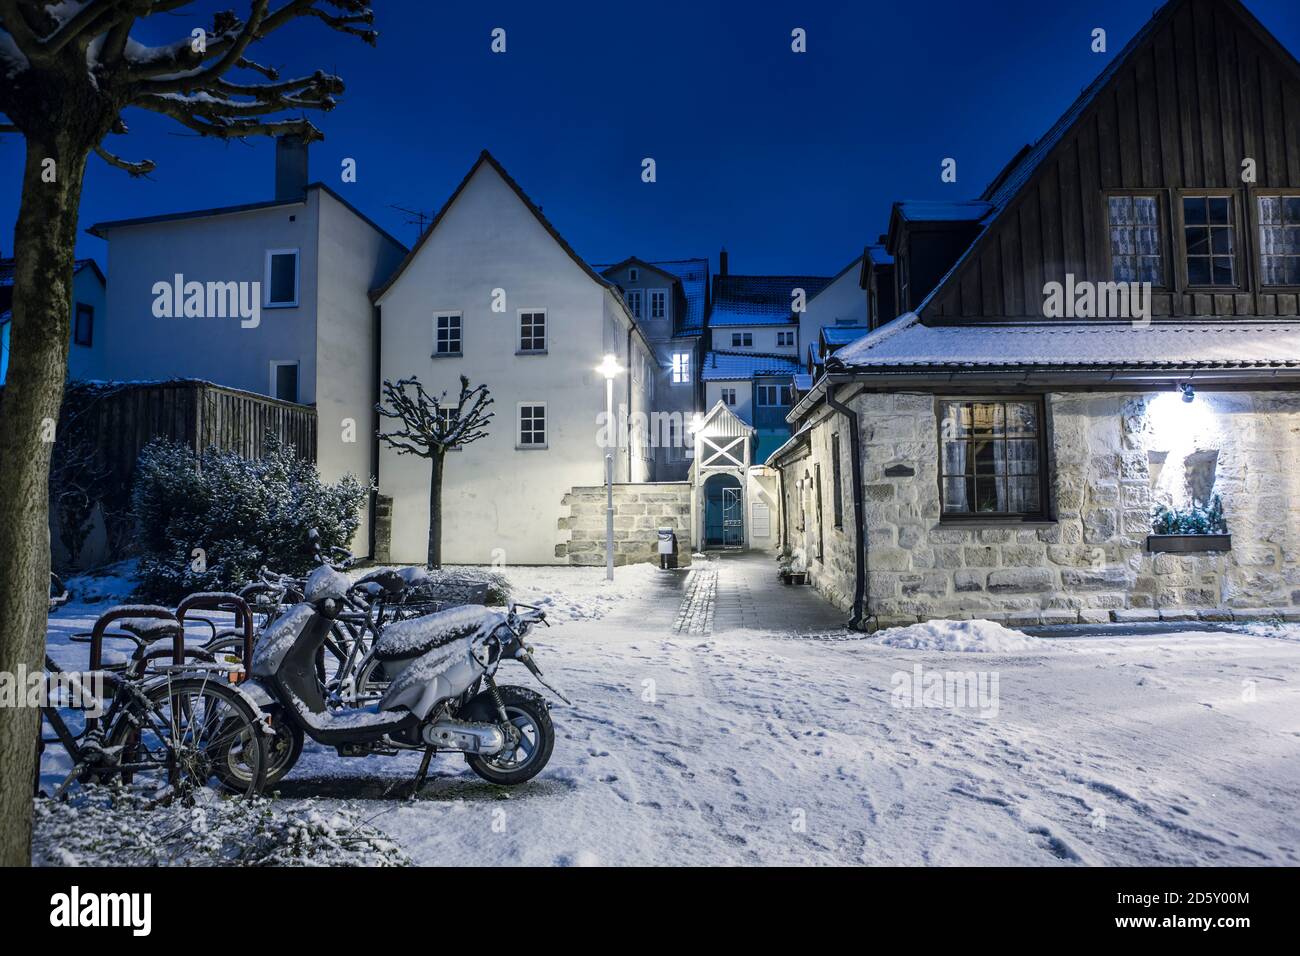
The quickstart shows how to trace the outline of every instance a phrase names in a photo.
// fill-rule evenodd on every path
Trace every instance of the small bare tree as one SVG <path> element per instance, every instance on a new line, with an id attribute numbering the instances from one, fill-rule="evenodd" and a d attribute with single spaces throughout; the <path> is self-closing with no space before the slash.
<path id="1" fill-rule="evenodd" d="M 255 135 L 297 135 L 309 141 L 322 136 L 301 112 L 332 109 L 343 86 L 339 78 L 321 71 L 289 80 L 251 58 L 253 46 L 281 28 L 306 18 L 374 43 L 373 15 L 364 0 L 275 0 L 249 0 L 246 16 L 228 10 L 208 15 L 209 6 L 192 0 L 0 0 L 0 132 L 22 135 L 27 151 L 14 239 L 15 273 L 8 381 L 0 407 L 0 651 L 0 671 L 38 670 L 44 645 L 50 551 L 47 494 L 52 429 L 59 416 L 70 336 L 71 289 L 80 198 L 86 163 L 91 153 L 134 176 L 154 170 L 151 160 L 127 161 L 102 146 L 107 135 L 127 133 L 123 111 L 134 107 L 170 117 L 196 134 L 229 140 Z M 0 708 L 0 866 L 26 865 L 30 862 L 31 787 L 38 713 L 32 708 Z M 162 13 L 191 20 L 167 19 L 179 28 L 176 42 L 149 47 L 133 36 L 139 21 Z"/>
<path id="2" fill-rule="evenodd" d="M 495 415 L 487 409 L 494 403 L 485 384 L 471 388 L 467 377 L 461 375 L 459 396 L 454 406 L 448 404 L 446 391 L 437 397 L 428 393 L 416 377 L 383 382 L 384 402 L 375 407 L 379 415 L 400 423 L 396 430 L 387 433 L 380 431 L 378 438 L 401 454 L 410 454 L 429 459 L 431 463 L 427 565 L 434 569 L 441 568 L 441 493 L 445 455 L 449 450 L 465 446 L 487 435 L 486 425 Z"/>

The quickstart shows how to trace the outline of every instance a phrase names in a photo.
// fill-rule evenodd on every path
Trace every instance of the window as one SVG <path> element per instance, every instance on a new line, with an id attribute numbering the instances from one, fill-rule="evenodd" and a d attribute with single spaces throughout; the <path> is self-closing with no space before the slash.
<path id="1" fill-rule="evenodd" d="M 1041 403 L 1035 399 L 1000 401 L 945 400 L 940 403 L 940 471 L 942 510 L 943 517 L 988 516 L 1039 517 L 1043 516 L 1041 454 L 1043 445 Z"/>
<path id="2" fill-rule="evenodd" d="M 274 308 L 293 307 L 298 305 L 299 254 L 297 249 L 267 250 L 266 257 L 264 283 L 264 307 Z"/>
<path id="3" fill-rule="evenodd" d="M 77 302 L 75 309 L 74 332 L 74 344 L 87 347 L 93 346 L 93 330 L 94 310 L 92 306 Z"/>
<path id="4" fill-rule="evenodd" d="M 816 556 L 819 562 L 824 560 L 824 529 L 822 499 L 821 463 L 819 462 L 814 464 L 813 488 L 815 497 L 815 509 L 818 535 Z"/>
<path id="5" fill-rule="evenodd" d="M 1153 195 L 1111 195 L 1108 199 L 1108 217 L 1110 233 L 1110 251 L 1112 280 L 1122 282 L 1149 282 L 1156 286 L 1165 286 L 1159 206 L 1158 198 Z"/>
<path id="6" fill-rule="evenodd" d="M 752 332 L 733 332 L 731 338 L 732 347 L 752 347 L 753 343 Z"/>
<path id="7" fill-rule="evenodd" d="M 777 331 L 777 343 L 778 347 L 793 347 L 795 343 L 794 340 L 795 333 L 792 331 Z"/>
<path id="8" fill-rule="evenodd" d="M 651 290 L 649 293 L 650 315 L 650 319 L 662 319 L 666 317 L 666 299 L 667 295 L 666 290 Z"/>
<path id="9" fill-rule="evenodd" d="M 1300 286 L 1300 195 L 1259 196 L 1260 260 L 1261 283 L 1266 286 Z"/>
<path id="10" fill-rule="evenodd" d="M 728 406 L 735 406 L 737 399 L 736 389 L 733 387 L 725 387 L 720 390 L 720 396 L 723 403 Z"/>
<path id="11" fill-rule="evenodd" d="M 456 410 L 453 408 L 439 407 L 438 414 L 443 435 L 446 435 L 454 428 L 457 421 Z M 463 451 L 463 445 L 455 445 L 446 449 L 449 451 Z"/>
<path id="12" fill-rule="evenodd" d="M 756 400 L 758 405 L 766 407 L 787 406 L 792 404 L 793 391 L 791 386 L 781 386 L 769 384 L 756 386 Z"/>
<path id="13" fill-rule="evenodd" d="M 523 449 L 532 449 L 545 448 L 547 443 L 546 424 L 546 403 L 520 403 L 519 408 L 519 434 L 517 447 Z"/>
<path id="14" fill-rule="evenodd" d="M 690 374 L 690 359 L 691 357 L 689 352 L 675 352 L 672 356 L 672 384 L 686 384 L 691 381 Z"/>
<path id="15" fill-rule="evenodd" d="M 546 312 L 541 310 L 520 312 L 520 328 L 519 349 L 520 353 L 541 353 L 546 351 Z"/>
<path id="16" fill-rule="evenodd" d="M 271 394 L 277 399 L 289 402 L 298 403 L 298 390 L 299 366 L 296 361 L 271 361 Z"/>
<path id="17" fill-rule="evenodd" d="M 834 528 L 843 528 L 842 484 L 839 435 L 834 433 L 831 437 L 832 500 Z"/>
<path id="18" fill-rule="evenodd" d="M 1182 204 L 1187 280 L 1189 286 L 1233 288 L 1237 286 L 1235 221 L 1233 197 L 1226 195 L 1196 195 L 1182 197 Z"/>
<path id="19" fill-rule="evenodd" d="M 460 313 L 442 313 L 436 315 L 434 320 L 435 340 L 434 356 L 458 356 L 462 354 L 462 317 Z"/>
<path id="20" fill-rule="evenodd" d="M 639 281 L 639 268 L 633 267 L 629 269 L 629 281 L 634 283 Z"/>
<path id="21" fill-rule="evenodd" d="M 643 294 L 641 290 L 628 290 L 625 294 L 625 299 L 627 303 L 629 310 L 635 319 L 642 319 L 642 313 Z"/>

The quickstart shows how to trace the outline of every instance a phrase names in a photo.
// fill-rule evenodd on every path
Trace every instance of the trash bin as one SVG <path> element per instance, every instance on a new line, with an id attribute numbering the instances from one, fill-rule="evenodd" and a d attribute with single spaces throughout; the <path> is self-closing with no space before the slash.
<path id="1" fill-rule="evenodd" d="M 659 555 L 661 569 L 671 569 L 677 567 L 676 547 L 676 540 L 675 535 L 671 527 L 659 527 L 657 531 L 657 551 Z"/>

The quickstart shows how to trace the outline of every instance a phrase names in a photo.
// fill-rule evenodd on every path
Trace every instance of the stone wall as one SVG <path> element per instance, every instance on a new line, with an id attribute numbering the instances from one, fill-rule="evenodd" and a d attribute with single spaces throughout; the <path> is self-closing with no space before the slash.
<path id="1" fill-rule="evenodd" d="M 864 507 L 868 539 L 869 605 L 881 627 L 931 618 L 985 617 L 1017 624 L 1114 620 L 1259 617 L 1280 609 L 1300 609 L 1300 393 L 1262 392 L 1201 392 L 1190 406 L 1175 393 L 1067 393 L 1047 395 L 1050 491 L 1055 520 L 1033 524 L 992 523 L 967 526 L 940 523 L 938 435 L 933 394 L 861 394 L 851 401 L 862 422 Z M 1152 505 L 1177 500 L 1193 485 L 1221 494 L 1234 549 L 1223 554 L 1153 554 L 1145 550 Z M 851 601 L 853 583 L 851 499 L 845 502 L 845 532 L 827 536 L 823 561 L 811 562 L 812 582 L 841 608 Z M 822 461 L 823 483 L 829 481 L 829 434 L 844 427 L 836 415 L 813 428 L 811 457 L 786 465 L 787 501 L 796 504 L 790 483 Z M 788 518 L 792 542 L 807 542 L 809 534 L 797 532 L 797 510 Z M 847 456 L 847 436 L 841 430 L 841 453 Z"/>
<path id="2" fill-rule="evenodd" d="M 658 483 L 619 483 L 614 485 L 614 509 L 615 565 L 659 561 L 657 546 L 657 528 L 673 527 L 678 539 L 678 561 L 680 568 L 689 565 L 693 549 L 691 511 L 692 485 L 688 482 L 662 482 Z M 561 502 L 570 512 L 558 521 L 561 540 L 555 547 L 556 558 L 567 558 L 569 564 L 599 566 L 605 564 L 606 514 L 606 490 L 604 486 L 573 487 Z"/>

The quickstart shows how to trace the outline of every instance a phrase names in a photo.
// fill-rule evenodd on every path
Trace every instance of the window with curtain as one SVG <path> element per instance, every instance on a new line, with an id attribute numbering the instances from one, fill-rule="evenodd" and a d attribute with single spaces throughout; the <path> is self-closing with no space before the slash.
<path id="1" fill-rule="evenodd" d="M 1156 286 L 1164 286 L 1163 256 L 1158 201 L 1156 195 L 1111 195 L 1108 200 L 1112 279 L 1123 282 L 1149 282 Z"/>
<path id="2" fill-rule="evenodd" d="M 956 518 L 976 516 L 1039 517 L 1043 516 L 1041 451 L 1043 444 L 1041 403 L 1036 399 L 980 401 L 942 400 L 940 407 L 940 477 L 943 516 Z"/>
<path id="3" fill-rule="evenodd" d="M 1260 259 L 1262 283 L 1267 286 L 1300 286 L 1300 195 L 1259 196 Z"/>

